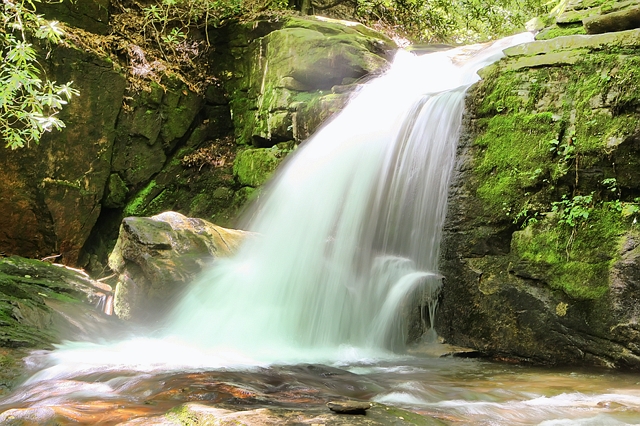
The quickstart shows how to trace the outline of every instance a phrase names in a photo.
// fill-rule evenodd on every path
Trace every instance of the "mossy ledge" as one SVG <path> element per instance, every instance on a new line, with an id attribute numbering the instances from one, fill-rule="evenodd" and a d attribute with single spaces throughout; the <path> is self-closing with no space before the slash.
<path id="1" fill-rule="evenodd" d="M 637 166 L 640 155 L 640 78 L 637 73 L 640 29 L 608 34 L 568 36 L 526 44 L 506 51 L 508 57 L 481 72 L 484 79 L 470 90 L 454 183 L 450 193 L 450 207 L 445 227 L 441 269 L 446 279 L 436 327 L 449 343 L 469 346 L 492 354 L 504 354 L 539 363 L 554 364 L 566 363 L 640 369 L 638 310 L 632 301 L 640 297 L 640 240 L 637 222 L 640 170 Z"/>

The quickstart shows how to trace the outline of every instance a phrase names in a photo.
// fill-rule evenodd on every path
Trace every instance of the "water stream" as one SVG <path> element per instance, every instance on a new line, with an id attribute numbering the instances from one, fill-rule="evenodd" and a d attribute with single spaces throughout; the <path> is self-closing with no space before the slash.
<path id="1" fill-rule="evenodd" d="M 298 150 L 269 185 L 246 228 L 256 233 L 232 259 L 220 260 L 194 284 L 160 329 L 149 336 L 99 343 L 67 342 L 54 351 L 33 354 L 29 359 L 31 377 L 0 403 L 0 422 L 11 418 L 55 418 L 60 424 L 116 424 L 131 419 L 156 416 L 187 401 L 205 401 L 212 404 L 230 404 L 243 409 L 259 406 L 322 406 L 329 398 L 346 397 L 398 405 L 452 424 L 566 424 L 563 419 L 586 419 L 584 424 L 626 424 L 640 417 L 640 397 L 635 376 L 603 372 L 574 372 L 499 365 L 481 361 L 412 356 L 404 353 L 410 321 L 421 311 L 423 324 L 428 328 L 435 322 L 435 302 L 441 281 L 436 267 L 450 175 L 452 170 L 466 89 L 479 78 L 475 71 L 500 57 L 503 48 L 532 39 L 528 34 L 499 41 L 491 46 L 472 46 L 418 57 L 400 50 L 387 74 L 361 87 L 345 109 Z"/>

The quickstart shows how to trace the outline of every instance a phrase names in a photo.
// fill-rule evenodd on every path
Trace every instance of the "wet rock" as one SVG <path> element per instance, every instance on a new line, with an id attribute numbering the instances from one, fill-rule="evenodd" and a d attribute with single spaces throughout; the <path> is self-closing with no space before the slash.
<path id="1" fill-rule="evenodd" d="M 137 420 L 120 424 L 124 425 L 153 424 L 162 425 L 185 424 L 201 424 L 232 425 L 239 424 L 257 426 L 278 424 L 287 425 L 318 425 L 337 426 L 418 425 L 424 426 L 433 425 L 443 425 L 444 423 L 433 418 L 419 415 L 405 410 L 374 403 L 365 416 L 338 416 L 332 413 L 328 414 L 320 408 L 310 407 L 304 410 L 277 408 L 259 408 L 236 411 L 198 403 L 187 403 L 162 416 Z"/>
<path id="2" fill-rule="evenodd" d="M 372 403 L 368 402 L 356 401 L 330 401 L 325 405 L 333 412 L 340 414 L 360 414 L 364 415 L 368 409 L 372 408 Z"/>
<path id="3" fill-rule="evenodd" d="M 34 408 L 14 409 L 10 409 L 0 414 L 0 423 L 3 424 L 12 426 L 25 425 L 34 425 L 53 426 L 60 423 L 57 422 L 56 413 L 54 409 L 50 407 L 36 407 Z"/>
<path id="4" fill-rule="evenodd" d="M 106 319 L 98 308 L 109 300 L 111 290 L 110 286 L 93 280 L 82 271 L 40 261 L 13 256 L 0 259 L 0 346 L 13 347 L 46 348 L 64 338 L 91 338 L 102 324 L 106 323 Z"/>
<path id="5" fill-rule="evenodd" d="M 590 16 L 583 19 L 583 24 L 588 34 L 597 34 L 601 33 L 621 31 L 640 27 L 640 2 L 634 1 L 627 1 L 614 4 L 606 13 Z"/>
<path id="6" fill-rule="evenodd" d="M 244 231 L 221 228 L 202 219 L 190 218 L 175 212 L 165 212 L 152 217 L 128 217 L 123 220 L 116 245 L 109 258 L 109 267 L 119 275 L 115 296 L 115 312 L 118 317 L 129 320 L 142 320 L 150 318 L 167 306 L 186 284 L 192 281 L 198 273 L 216 258 L 227 256 L 235 252 L 243 240 L 250 234 Z"/>
<path id="7" fill-rule="evenodd" d="M 640 29 L 612 33 L 563 37 L 518 46 L 506 50 L 507 57 L 482 72 L 484 79 L 469 92 L 464 131 L 461 136 L 442 245 L 441 272 L 445 277 L 435 329 L 451 344 L 472 348 L 491 356 L 550 364 L 575 364 L 640 369 L 640 339 L 636 301 L 638 297 L 637 213 L 632 213 L 638 186 L 638 129 L 640 97 L 637 91 L 627 89 L 636 86 Z M 584 207 L 589 219 L 572 225 L 563 220 L 575 205 L 571 194 L 592 194 L 592 203 Z M 574 146 L 581 154 L 561 157 L 551 145 Z M 610 195 L 602 182 L 607 178 L 613 178 L 621 191 Z"/>

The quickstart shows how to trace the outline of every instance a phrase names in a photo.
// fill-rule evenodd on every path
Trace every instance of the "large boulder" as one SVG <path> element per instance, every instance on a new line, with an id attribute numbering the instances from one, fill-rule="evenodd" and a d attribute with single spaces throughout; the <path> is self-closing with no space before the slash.
<path id="1" fill-rule="evenodd" d="M 165 212 L 152 217 L 128 217 L 123 220 L 117 243 L 109 259 L 109 267 L 119 275 L 115 293 L 115 313 L 119 318 L 142 322 L 156 318 L 191 281 L 216 258 L 232 255 L 249 233 L 244 231 L 222 228 L 202 219 L 190 218 L 175 212 Z"/>
<path id="2" fill-rule="evenodd" d="M 324 103 L 328 105 L 342 105 L 346 96 L 340 88 L 386 67 L 388 53 L 397 47 L 390 39 L 360 24 L 317 17 L 303 17 L 289 16 L 275 20 L 254 22 L 229 26 L 227 34 L 217 34 L 230 48 L 225 51 L 214 52 L 214 62 L 230 97 L 230 104 L 238 143 L 263 148 L 272 146 L 279 142 L 304 139 L 309 132 L 306 120 L 313 120 L 317 124 L 317 116 L 300 104 L 316 103 L 318 99 L 336 92 L 339 96 L 330 96 Z"/>
<path id="3" fill-rule="evenodd" d="M 637 307 L 639 271 L 637 218 L 640 169 L 636 166 L 640 158 L 640 82 L 639 77 L 640 29 L 625 32 L 561 37 L 507 49 L 507 58 L 481 72 L 485 79 L 470 91 L 454 183 L 450 192 L 450 206 L 445 227 L 441 265 L 445 281 L 435 328 L 448 342 L 495 354 L 545 363 L 563 363 L 640 368 L 640 339 Z"/>
<path id="4" fill-rule="evenodd" d="M 63 109 L 59 116 L 66 124 L 66 131 L 47 134 L 39 145 L 17 150 L 0 149 L 0 211 L 6 212 L 0 219 L 0 251 L 28 257 L 42 257 L 58 253 L 65 264 L 76 264 L 81 250 L 98 218 L 105 187 L 110 174 L 116 121 L 122 102 L 126 81 L 112 63 L 96 55 L 76 49 L 62 47 L 53 50 L 47 64 L 52 79 L 62 82 L 72 81 L 81 94 Z"/>

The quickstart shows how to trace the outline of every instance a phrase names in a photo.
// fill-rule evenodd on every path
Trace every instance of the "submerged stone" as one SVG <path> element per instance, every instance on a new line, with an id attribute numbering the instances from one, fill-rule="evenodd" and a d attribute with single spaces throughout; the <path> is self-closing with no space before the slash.
<path id="1" fill-rule="evenodd" d="M 353 401 L 330 401 L 326 404 L 329 409 L 334 412 L 340 414 L 366 414 L 366 410 L 368 410 L 372 407 L 372 403 L 368 402 L 357 401 Z"/>

